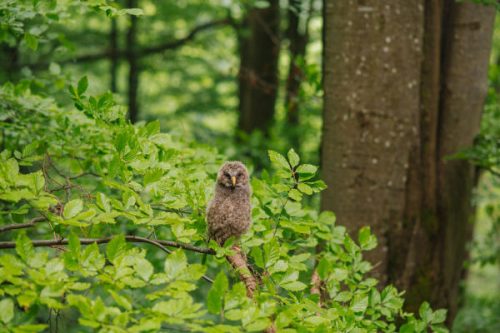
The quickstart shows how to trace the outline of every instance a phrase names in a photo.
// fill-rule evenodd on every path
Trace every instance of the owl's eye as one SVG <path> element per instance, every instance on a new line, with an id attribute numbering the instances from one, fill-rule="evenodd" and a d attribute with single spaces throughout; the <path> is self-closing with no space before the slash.
<path id="1" fill-rule="evenodd" d="M 231 175 L 227 172 L 224 172 L 224 176 L 229 178 L 230 176 Z"/>
<path id="2" fill-rule="evenodd" d="M 237 175 L 237 177 L 241 177 L 242 176 L 242 172 L 238 172 Z"/>

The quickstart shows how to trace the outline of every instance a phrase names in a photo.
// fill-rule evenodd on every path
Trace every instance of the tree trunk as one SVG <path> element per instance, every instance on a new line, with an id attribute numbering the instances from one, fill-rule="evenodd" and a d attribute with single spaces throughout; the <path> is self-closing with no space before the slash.
<path id="1" fill-rule="evenodd" d="M 298 97 L 300 90 L 300 85 L 304 75 L 301 69 L 297 62 L 300 58 L 304 59 L 308 38 L 308 26 L 310 14 L 310 10 L 304 8 L 306 1 L 302 0 L 290 0 L 288 12 L 288 26 L 287 33 L 290 45 L 290 61 L 286 89 L 285 105 L 287 112 L 287 120 L 291 133 L 291 145 L 299 151 L 299 143 L 300 133 L 298 132 L 299 116 L 299 110 Z"/>
<path id="2" fill-rule="evenodd" d="M 471 146 L 475 137 L 479 131 L 482 111 L 487 93 L 487 82 L 488 62 L 491 49 L 495 11 L 494 7 L 488 7 L 466 2 L 460 4 L 450 1 L 449 22 L 445 28 L 447 39 L 443 49 L 443 80 L 439 119 L 438 136 L 439 140 L 438 151 L 438 214 L 444 238 L 442 252 L 443 268 L 442 285 L 451 287 L 438 290 L 439 294 L 435 295 L 435 299 L 446 299 L 452 314 L 456 313 L 458 301 L 456 290 L 464 272 L 463 263 L 467 255 L 465 244 L 471 240 L 474 210 L 472 206 L 472 191 L 476 183 L 476 169 L 466 161 L 448 161 L 444 159 L 464 148 Z"/>
<path id="3" fill-rule="evenodd" d="M 257 129 L 267 133 L 274 117 L 275 103 L 277 95 L 278 81 L 278 61 L 280 45 L 279 30 L 279 0 L 270 0 L 270 5 L 266 8 L 254 8 L 249 11 L 245 20 L 243 29 L 240 33 L 240 59 L 239 82 L 240 113 L 238 126 L 240 130 L 249 133 Z"/>
<path id="4" fill-rule="evenodd" d="M 117 21 L 116 17 L 111 19 L 110 40 L 110 90 L 115 93 L 117 92 L 117 74 L 119 62 L 118 47 L 118 32 Z"/>
<path id="5" fill-rule="evenodd" d="M 3 82 L 9 81 L 13 82 L 17 79 L 19 71 L 19 41 L 14 46 L 10 46 L 6 44 L 1 45 L 0 61 L 3 63 L 2 69 L 3 74 L 0 78 Z"/>
<path id="6" fill-rule="evenodd" d="M 137 17 L 133 15 L 130 15 L 130 25 L 127 34 L 126 50 L 127 54 L 126 58 L 129 65 L 128 90 L 128 97 L 129 117 L 131 122 L 134 123 L 138 120 L 139 107 L 137 98 L 139 81 L 139 72 L 138 61 L 136 53 L 136 44 L 137 22 Z M 127 4 L 128 8 L 137 8 L 137 0 L 127 0 Z"/>
<path id="7" fill-rule="evenodd" d="M 495 10 L 481 5 L 443 0 L 379 1 L 357 7 L 343 2 L 327 2 L 325 10 L 325 67 L 324 78 L 325 100 L 322 158 L 323 176 L 329 187 L 322 195 L 322 208 L 336 211 L 339 223 L 346 225 L 352 233 L 364 225 L 370 225 L 379 238 L 379 247 L 367 255 L 375 266 L 374 273 L 383 284 L 392 283 L 407 291 L 407 307 L 414 311 L 422 301 L 429 300 L 436 307 L 450 308 L 450 318 L 454 317 L 458 302 L 458 284 L 462 274 L 467 242 L 470 237 L 472 214 L 471 195 L 475 180 L 474 169 L 466 161 L 449 161 L 447 157 L 472 144 L 479 129 L 479 123 L 486 92 L 487 69 Z"/>

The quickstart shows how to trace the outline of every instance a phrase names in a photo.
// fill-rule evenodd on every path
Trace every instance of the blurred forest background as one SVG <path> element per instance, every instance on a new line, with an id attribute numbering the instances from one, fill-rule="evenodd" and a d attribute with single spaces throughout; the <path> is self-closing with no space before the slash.
<path id="1" fill-rule="evenodd" d="M 74 102 L 66 87 L 87 76 L 89 96 L 110 90 L 118 104 L 126 105 L 131 123 L 159 120 L 162 131 L 217 148 L 224 157 L 245 161 L 256 175 L 269 166 L 266 153 L 269 149 L 284 153 L 293 147 L 303 161 L 317 165 L 329 188 L 320 196 L 307 199 L 308 207 L 334 210 L 338 221 L 352 231 L 369 224 L 379 239 L 380 249 L 370 252 L 367 257 L 376 265 L 375 274 L 382 282 L 390 282 L 404 290 L 412 311 L 425 299 L 434 306 L 450 308 L 452 332 L 500 332 L 500 105 L 500 15 L 496 14 L 496 1 L 422 1 L 426 8 L 361 1 L 284 0 L 280 1 L 222 0 L 186 0 L 170 1 L 126 0 L 113 2 L 88 1 L 85 7 L 78 1 L 5 1 L 1 2 L 0 43 L 0 83 L 13 82 L 27 85 L 36 94 L 53 97 L 59 105 L 70 107 Z M 8 13 L 16 7 L 25 21 L 20 33 L 15 32 Z"/>

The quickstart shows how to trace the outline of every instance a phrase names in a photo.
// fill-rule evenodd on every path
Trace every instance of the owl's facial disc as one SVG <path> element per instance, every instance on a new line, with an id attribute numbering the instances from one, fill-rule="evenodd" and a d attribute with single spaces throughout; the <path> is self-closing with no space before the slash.
<path id="1" fill-rule="evenodd" d="M 229 187 L 233 189 L 237 186 L 238 182 L 238 177 L 232 172 L 224 172 L 221 181 L 219 181 L 219 183 L 226 187 Z"/>
<path id="2" fill-rule="evenodd" d="M 227 188 L 236 189 L 234 188 L 244 187 L 248 182 L 248 174 L 244 165 L 240 162 L 228 162 L 222 166 L 219 172 L 218 179 L 218 183 L 223 186 Z"/>

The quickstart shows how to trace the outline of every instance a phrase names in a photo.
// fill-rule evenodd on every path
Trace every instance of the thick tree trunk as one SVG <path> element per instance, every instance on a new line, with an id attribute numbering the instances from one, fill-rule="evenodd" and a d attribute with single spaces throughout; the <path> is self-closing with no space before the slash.
<path id="1" fill-rule="evenodd" d="M 379 237 L 379 249 L 371 253 L 371 259 L 377 266 L 377 273 L 383 283 L 387 282 L 387 252 L 390 246 L 387 235 L 402 223 L 405 203 L 405 188 L 408 178 L 409 163 L 416 158 L 418 135 L 419 92 L 418 85 L 420 72 L 423 14 L 420 1 L 376 1 L 370 6 L 354 6 L 349 2 L 326 2 L 326 32 L 324 85 L 325 99 L 322 163 L 323 176 L 329 188 L 323 192 L 322 209 L 332 209 L 337 214 L 339 223 L 347 225 L 351 231 L 365 225 L 370 225 Z"/>
<path id="2" fill-rule="evenodd" d="M 470 145 L 478 131 L 481 113 L 486 93 L 487 68 L 495 9 L 475 4 L 442 0 L 380 1 L 363 6 L 339 2 L 327 2 L 325 10 L 325 69 L 324 78 L 325 100 L 322 160 L 324 178 L 329 186 L 322 196 L 322 208 L 335 210 L 339 223 L 346 225 L 353 232 L 363 225 L 370 225 L 379 238 L 379 247 L 367 255 L 376 266 L 374 274 L 384 283 L 393 283 L 407 291 L 407 306 L 413 310 L 425 299 L 438 307 L 449 307 L 452 319 L 456 311 L 459 281 L 462 275 L 472 216 L 471 195 L 475 179 L 473 168 L 465 161 L 450 161 L 445 158 Z"/>
<path id="3" fill-rule="evenodd" d="M 250 10 L 245 20 L 244 29 L 240 34 L 240 61 L 239 84 L 240 110 L 238 128 L 247 133 L 258 129 L 266 134 L 274 117 L 275 104 L 278 85 L 278 61 L 280 45 L 279 30 L 279 0 L 270 0 L 270 5 L 266 8 L 261 9 L 255 8 Z"/>
<path id="4" fill-rule="evenodd" d="M 443 49 L 444 60 L 443 65 L 443 80 L 438 133 L 439 142 L 438 149 L 438 214 L 444 238 L 442 251 L 443 273 L 441 284 L 447 287 L 439 290 L 439 294 L 435 295 L 436 299 L 446 299 L 453 315 L 457 309 L 457 295 L 454 291 L 458 286 L 464 271 L 463 263 L 467 255 L 465 244 L 471 239 L 473 217 L 472 192 L 476 180 L 475 169 L 465 161 L 446 161 L 446 157 L 472 145 L 480 127 L 481 114 L 487 92 L 487 76 L 489 55 L 491 48 L 495 11 L 493 7 L 480 6 L 469 2 L 459 3 L 450 1 L 450 20 L 445 28 L 447 41 Z"/>
<path id="5" fill-rule="evenodd" d="M 288 24 L 287 33 L 290 45 L 289 47 L 290 57 L 290 61 L 286 88 L 285 105 L 287 112 L 287 122 L 291 131 L 291 145 L 299 151 L 299 141 L 300 133 L 298 132 L 299 116 L 299 110 L 298 97 L 300 90 L 300 86 L 303 79 L 303 74 L 302 69 L 298 66 L 297 62 L 300 58 L 304 59 L 308 38 L 308 27 L 310 12 L 305 6 L 306 1 L 302 0 L 291 0 L 289 5 L 288 14 Z"/>
<path id="6" fill-rule="evenodd" d="M 139 75 L 138 58 L 136 54 L 136 45 L 137 23 L 137 17 L 133 15 L 130 15 L 130 25 L 127 34 L 126 48 L 127 54 L 126 58 L 129 65 L 128 90 L 128 97 L 129 117 L 131 122 L 134 123 L 137 121 L 139 112 L 138 98 Z M 128 8 L 137 8 L 137 0 L 127 0 L 127 4 Z"/>
<path id="7" fill-rule="evenodd" d="M 117 21 L 116 17 L 111 19 L 110 38 L 110 59 L 109 57 L 110 63 L 110 90 L 113 92 L 117 92 L 117 74 L 119 62 L 118 47 L 118 32 Z"/>

